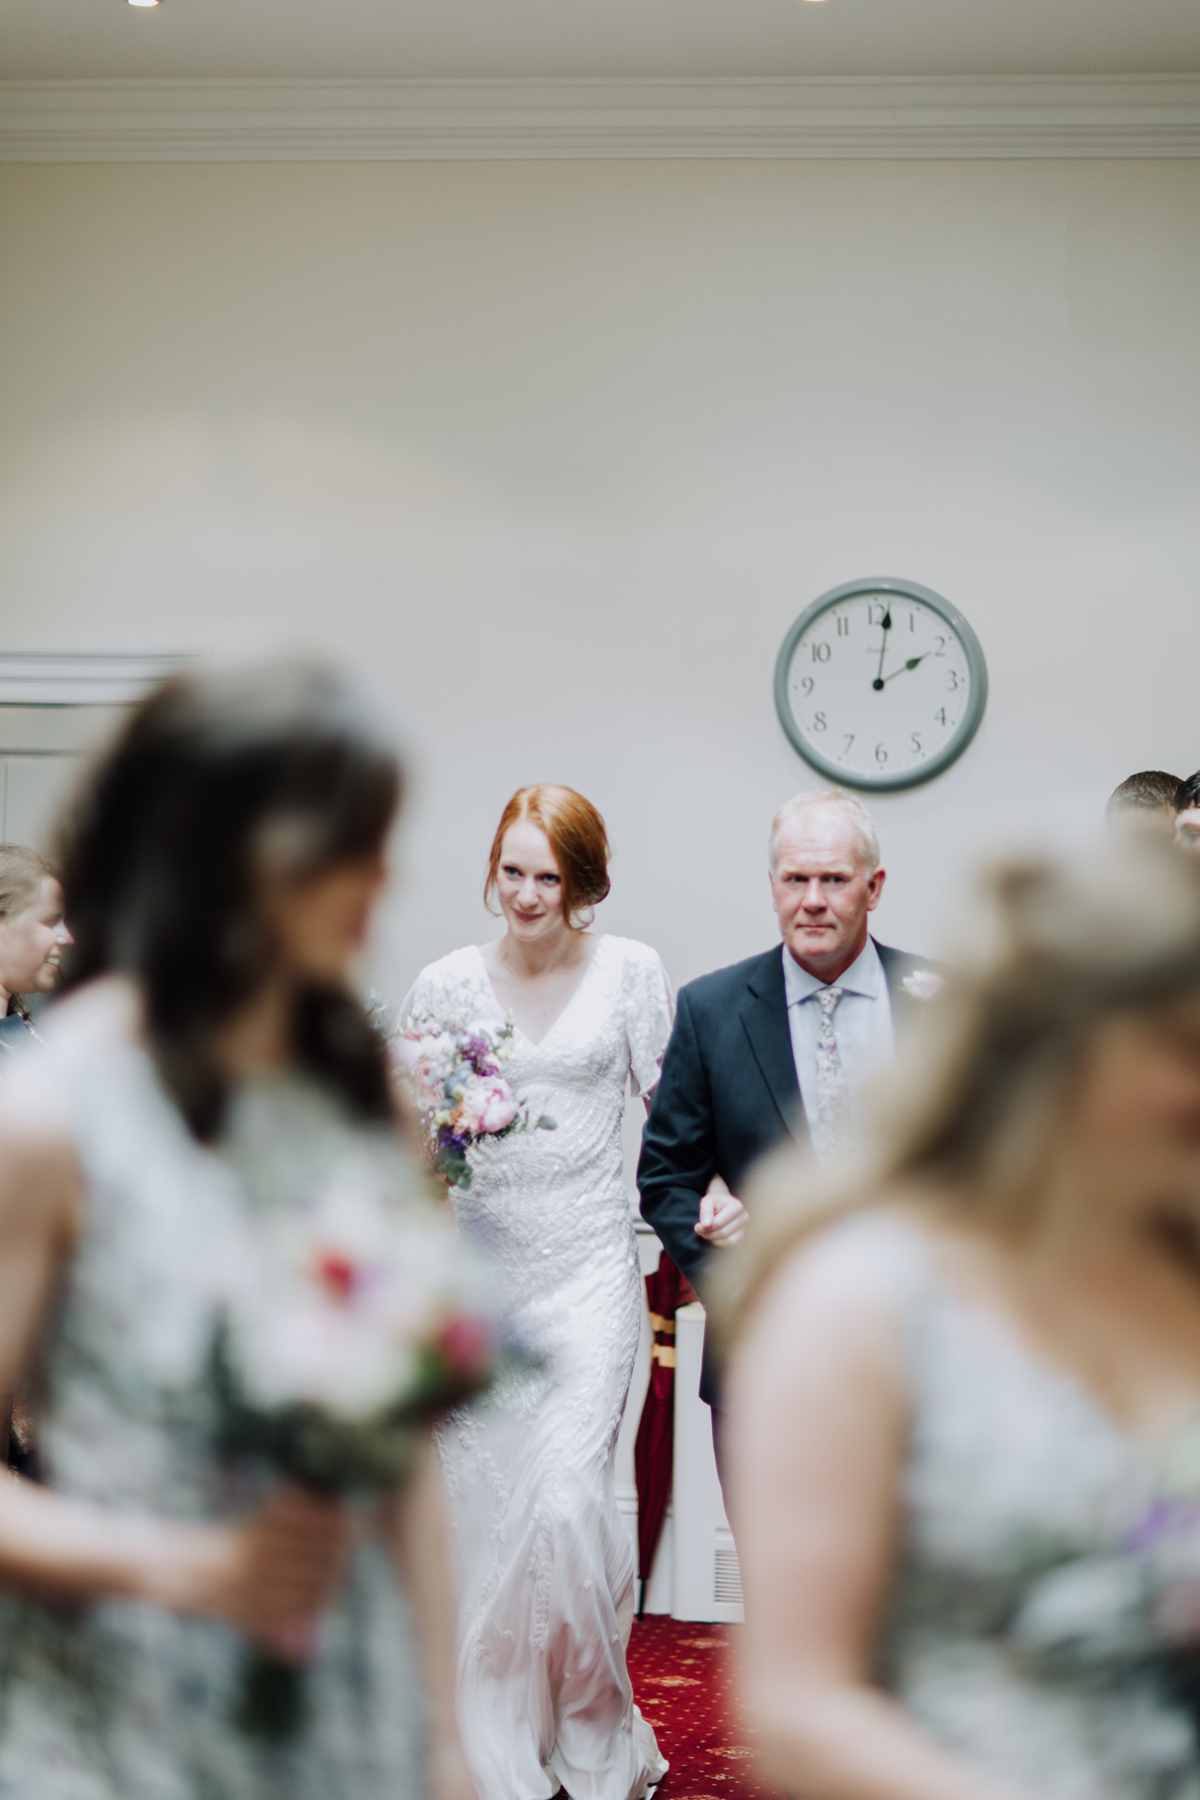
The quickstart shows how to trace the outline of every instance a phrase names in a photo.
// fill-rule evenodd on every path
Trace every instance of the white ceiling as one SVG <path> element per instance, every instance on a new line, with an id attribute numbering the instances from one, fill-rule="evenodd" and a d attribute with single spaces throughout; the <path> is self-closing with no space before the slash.
<path id="1" fill-rule="evenodd" d="M 0 0 L 0 79 L 135 78 L 649 76 L 1042 75 L 1200 72 L 1200 0 L 820 0 L 471 0 L 165 0 L 154 10 L 134 8 L 123 0 Z"/>

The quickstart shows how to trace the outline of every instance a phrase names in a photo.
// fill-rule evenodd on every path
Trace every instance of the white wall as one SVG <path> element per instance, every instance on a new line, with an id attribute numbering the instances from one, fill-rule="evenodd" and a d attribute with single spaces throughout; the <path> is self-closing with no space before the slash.
<path id="1" fill-rule="evenodd" d="M 992 698 L 980 738 L 951 774 L 876 807 L 892 879 L 878 922 L 886 940 L 933 952 L 946 881 L 973 845 L 1020 822 L 1098 819 L 1108 789 L 1135 767 L 1200 765 L 1197 475 L 1200 470 L 1200 162 L 642 163 L 3 167 L 0 181 L 0 646 L 199 646 L 246 618 L 333 644 L 368 668 L 393 696 L 417 765 L 403 888 L 381 951 L 382 978 L 398 997 L 419 963 L 486 930 L 477 883 L 498 808 L 518 782 L 565 779 L 605 811 L 617 850 L 604 926 L 657 943 L 677 981 L 771 942 L 762 839 L 773 807 L 810 779 L 775 723 L 770 684 L 777 644 L 796 613 L 825 588 L 859 574 L 905 575 L 943 592 L 973 620 L 991 664 Z"/>

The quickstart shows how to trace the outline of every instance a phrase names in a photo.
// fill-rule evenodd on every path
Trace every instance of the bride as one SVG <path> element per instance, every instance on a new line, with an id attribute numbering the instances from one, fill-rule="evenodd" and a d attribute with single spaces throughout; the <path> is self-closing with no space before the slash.
<path id="1" fill-rule="evenodd" d="M 501 1383 L 485 1402 L 452 1415 L 440 1433 L 460 1574 L 459 1708 L 464 1747 L 482 1800 L 544 1800 L 563 1789 L 575 1800 L 637 1800 L 667 1772 L 652 1733 L 634 1703 L 624 1655 L 633 1615 L 634 1554 L 614 1496 L 614 1454 L 641 1325 L 641 1284 L 619 1132 L 627 1080 L 645 1097 L 656 1084 L 672 1020 L 671 992 L 658 954 L 636 941 L 583 930 L 584 917 L 609 891 L 605 826 L 595 807 L 568 787 L 541 785 L 518 790 L 503 812 L 491 852 L 484 897 L 498 899 L 508 930 L 497 942 L 454 952 L 422 971 L 405 1009 L 465 1024 L 513 1017 L 515 1032 L 506 1073 L 519 1097 L 556 1121 L 556 1128 L 479 1144 L 470 1152 L 471 1185 L 452 1191 L 457 1218 L 489 1250 L 523 1340 L 544 1359 L 540 1367 Z"/>

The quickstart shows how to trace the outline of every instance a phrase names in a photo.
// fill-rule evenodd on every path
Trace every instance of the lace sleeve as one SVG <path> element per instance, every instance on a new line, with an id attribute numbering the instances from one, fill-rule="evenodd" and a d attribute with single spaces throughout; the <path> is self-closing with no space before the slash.
<path id="1" fill-rule="evenodd" d="M 623 995 L 632 1087 L 635 1094 L 649 1095 L 657 1085 L 674 1018 L 674 1002 L 665 969 L 657 952 L 642 944 L 630 944 L 623 972 Z"/>
<path id="2" fill-rule="evenodd" d="M 449 1003 L 448 985 L 438 964 L 426 966 L 420 973 L 402 1002 L 397 1016 L 399 1026 L 402 1030 L 411 1023 L 415 1015 L 430 1015 L 436 1019 L 445 1018 L 453 1009 Z"/>
<path id="3" fill-rule="evenodd" d="M 431 985 L 425 971 L 421 972 L 401 1003 L 397 1016 L 397 1024 L 401 1030 L 407 1028 L 416 1014 L 433 1010 Z"/>

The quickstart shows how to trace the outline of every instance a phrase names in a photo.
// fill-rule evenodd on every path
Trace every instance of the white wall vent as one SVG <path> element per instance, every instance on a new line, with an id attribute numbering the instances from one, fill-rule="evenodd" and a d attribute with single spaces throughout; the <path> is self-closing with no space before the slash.
<path id="1" fill-rule="evenodd" d="M 698 1301 L 677 1312 L 674 1476 L 673 1485 L 674 1545 L 673 1616 L 679 1619 L 736 1624 L 744 1620 L 741 1577 L 733 1538 L 725 1512 L 713 1451 L 711 1415 L 698 1396 L 705 1325 L 705 1311 Z"/>
<path id="2" fill-rule="evenodd" d="M 730 1532 L 717 1530 L 714 1560 L 713 1599 L 717 1605 L 743 1608 L 743 1594 L 739 1563 L 736 1548 Z"/>

